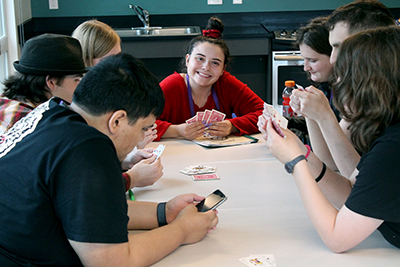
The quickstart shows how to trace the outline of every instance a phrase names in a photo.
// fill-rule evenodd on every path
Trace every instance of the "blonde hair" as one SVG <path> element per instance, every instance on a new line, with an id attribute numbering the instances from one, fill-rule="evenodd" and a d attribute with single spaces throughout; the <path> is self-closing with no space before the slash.
<path id="1" fill-rule="evenodd" d="M 104 56 L 112 49 L 121 42 L 120 38 L 116 32 L 108 25 L 104 23 L 97 20 L 91 20 L 84 22 L 77 27 L 72 34 L 72 36 L 80 41 L 82 47 L 83 57 L 86 66 L 93 66 L 93 59 L 100 58 Z"/>

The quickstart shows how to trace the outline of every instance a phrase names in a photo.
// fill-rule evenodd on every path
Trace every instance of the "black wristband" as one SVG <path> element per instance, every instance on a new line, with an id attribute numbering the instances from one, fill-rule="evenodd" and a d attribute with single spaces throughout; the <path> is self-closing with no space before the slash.
<path id="1" fill-rule="evenodd" d="M 166 202 L 162 202 L 157 205 L 157 218 L 159 227 L 161 227 L 165 225 L 167 225 L 166 214 L 165 208 L 166 206 Z"/>
<path id="2" fill-rule="evenodd" d="M 325 174 L 327 166 L 326 168 L 326 166 L 324 162 L 321 163 L 323 163 L 323 167 L 321 172 L 320 174 L 315 180 L 317 183 L 322 179 Z"/>

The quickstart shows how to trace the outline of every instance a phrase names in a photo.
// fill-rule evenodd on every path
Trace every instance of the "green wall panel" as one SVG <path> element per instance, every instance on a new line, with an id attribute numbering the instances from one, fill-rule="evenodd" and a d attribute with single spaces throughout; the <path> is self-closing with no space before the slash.
<path id="1" fill-rule="evenodd" d="M 322 10 L 332 10 L 351 1 L 341 0 L 259 0 L 242 0 L 243 4 L 239 5 L 233 4 L 233 0 L 223 0 L 223 5 L 207 5 L 207 0 L 139 0 L 135 1 L 125 0 L 58 0 L 59 9 L 55 10 L 49 10 L 49 0 L 31 0 L 32 18 L 47 17 L 64 17 L 87 16 L 103 16 L 134 15 L 134 11 L 128 8 L 128 4 L 133 4 L 138 5 L 149 11 L 150 15 L 155 14 L 161 15 L 166 14 L 186 14 L 209 13 L 244 12 L 293 11 Z M 381 2 L 390 8 L 400 8 L 400 0 L 382 0 Z"/>

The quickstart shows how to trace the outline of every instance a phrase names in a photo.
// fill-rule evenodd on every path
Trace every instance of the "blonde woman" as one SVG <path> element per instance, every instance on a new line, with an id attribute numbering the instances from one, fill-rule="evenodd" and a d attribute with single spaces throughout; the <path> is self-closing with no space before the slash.
<path id="1" fill-rule="evenodd" d="M 77 27 L 72 34 L 72 36 L 80 41 L 82 47 L 83 53 L 84 62 L 87 67 L 94 66 L 100 62 L 104 58 L 108 56 L 117 54 L 121 52 L 121 42 L 120 38 L 116 32 L 108 25 L 100 21 L 96 20 L 89 20 L 84 22 Z"/>

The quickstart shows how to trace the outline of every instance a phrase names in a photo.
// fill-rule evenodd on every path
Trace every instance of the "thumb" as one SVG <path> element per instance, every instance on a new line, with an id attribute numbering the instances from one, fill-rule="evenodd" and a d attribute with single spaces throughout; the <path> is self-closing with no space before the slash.
<path id="1" fill-rule="evenodd" d="M 150 164 L 154 162 L 155 162 L 157 156 L 154 154 L 149 154 L 149 157 L 148 158 L 141 160 L 145 163 Z"/>

